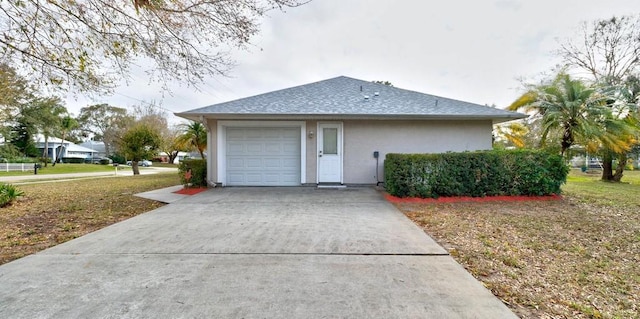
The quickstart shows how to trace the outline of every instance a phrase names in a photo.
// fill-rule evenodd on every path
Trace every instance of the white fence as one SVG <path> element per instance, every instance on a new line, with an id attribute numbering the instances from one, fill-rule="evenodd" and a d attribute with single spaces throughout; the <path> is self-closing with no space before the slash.
<path id="1" fill-rule="evenodd" d="M 0 161 L 0 172 L 19 171 L 29 171 L 34 169 L 34 163 L 1 163 Z"/>

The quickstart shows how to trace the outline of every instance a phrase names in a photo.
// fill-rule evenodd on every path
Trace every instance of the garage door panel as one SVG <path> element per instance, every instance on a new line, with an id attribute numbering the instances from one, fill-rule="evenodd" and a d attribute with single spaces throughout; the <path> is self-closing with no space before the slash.
<path id="1" fill-rule="evenodd" d="M 226 134 L 226 138 L 228 141 L 235 140 L 240 140 L 244 139 L 246 133 L 238 130 L 227 130 Z"/>
<path id="2" fill-rule="evenodd" d="M 238 144 L 232 144 L 228 146 L 227 151 L 227 155 L 232 155 L 243 154 L 244 152 L 244 145 Z"/>
<path id="3" fill-rule="evenodd" d="M 227 159 L 227 163 L 228 169 L 240 169 L 245 168 L 245 160 L 244 158 L 240 158 L 232 157 L 234 158 L 229 158 Z"/>
<path id="4" fill-rule="evenodd" d="M 299 160 L 297 159 L 283 159 L 282 162 L 282 167 L 285 168 L 298 168 L 299 166 Z"/>
<path id="5" fill-rule="evenodd" d="M 236 184 L 240 184 L 244 183 L 245 176 L 244 174 L 240 174 L 228 173 L 227 176 L 227 182 L 231 185 Z"/>
<path id="6" fill-rule="evenodd" d="M 259 139 L 264 136 L 264 132 L 260 131 L 262 130 L 258 128 L 245 128 L 245 133 L 244 138 L 247 139 Z"/>
<path id="7" fill-rule="evenodd" d="M 299 139 L 299 129 L 297 128 L 290 128 L 288 129 L 284 129 L 281 131 L 283 139 Z"/>
<path id="8" fill-rule="evenodd" d="M 281 137 L 281 135 L 282 129 L 278 130 L 269 130 L 263 131 L 265 130 L 260 130 L 262 134 L 261 137 L 263 137 L 267 139 L 277 139 Z"/>
<path id="9" fill-rule="evenodd" d="M 265 159 L 264 163 L 264 167 L 268 169 L 279 169 L 283 167 L 281 159 L 275 159 L 271 158 L 273 159 Z"/>
<path id="10" fill-rule="evenodd" d="M 284 181 L 288 183 L 298 183 L 299 185 L 300 179 L 299 181 L 299 176 L 294 174 L 289 174 L 291 175 L 284 174 L 286 175 L 282 175 L 281 177 L 283 180 Z"/>
<path id="11" fill-rule="evenodd" d="M 264 149 L 264 145 L 258 142 L 250 142 L 246 144 L 246 152 L 244 153 L 251 155 L 262 154 Z"/>
<path id="12" fill-rule="evenodd" d="M 294 143 L 285 143 L 281 146 L 283 147 L 283 152 L 288 153 L 290 153 L 295 152 L 299 150 L 299 145 Z"/>
<path id="13" fill-rule="evenodd" d="M 233 186 L 291 186 L 300 185 L 300 127 L 278 128 L 239 128 L 233 127 L 226 129 L 227 169 L 227 184 Z"/>
<path id="14" fill-rule="evenodd" d="M 262 175 L 262 173 L 247 173 L 246 175 L 246 179 L 247 185 L 249 185 L 259 183 L 263 180 Z"/>
<path id="15" fill-rule="evenodd" d="M 264 181 L 268 184 L 276 184 L 280 182 L 281 180 L 281 175 L 279 174 L 274 174 L 267 173 L 263 174 Z"/>
<path id="16" fill-rule="evenodd" d="M 278 155 L 282 153 L 285 149 L 283 148 L 281 143 L 277 143 L 269 142 L 264 144 L 264 152 L 268 154 L 274 154 Z"/>
<path id="17" fill-rule="evenodd" d="M 262 167 L 263 165 L 263 160 L 259 158 L 250 158 L 245 161 L 246 165 L 245 168 L 252 169 L 258 169 Z"/>

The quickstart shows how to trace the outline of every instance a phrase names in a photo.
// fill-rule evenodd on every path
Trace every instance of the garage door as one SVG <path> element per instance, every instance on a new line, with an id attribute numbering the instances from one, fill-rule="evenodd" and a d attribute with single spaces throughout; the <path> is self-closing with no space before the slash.
<path id="1" fill-rule="evenodd" d="M 267 127 L 255 128 L 227 127 L 226 132 L 226 178 L 228 186 L 295 186 L 300 185 L 300 127 L 273 128 Z"/>

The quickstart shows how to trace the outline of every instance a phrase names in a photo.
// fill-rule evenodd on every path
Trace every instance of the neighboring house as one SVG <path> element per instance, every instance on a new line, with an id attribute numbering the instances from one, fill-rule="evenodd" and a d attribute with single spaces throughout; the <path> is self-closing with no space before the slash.
<path id="1" fill-rule="evenodd" d="M 66 140 L 62 141 L 61 139 L 54 137 L 49 137 L 48 140 L 47 155 L 51 160 L 52 162 L 55 161 L 59 153 L 60 158 L 75 158 L 90 159 L 94 158 L 97 151 L 95 150 L 78 145 Z M 41 155 L 45 148 L 45 137 L 39 134 L 35 139 L 35 145 Z"/>
<path id="2" fill-rule="evenodd" d="M 180 162 L 181 161 L 186 158 L 189 158 L 189 153 L 180 151 L 175 159 L 174 158 L 173 164 L 179 164 Z M 158 158 L 160 159 L 162 163 L 168 163 L 169 159 L 169 157 L 167 153 L 165 152 L 160 152 L 157 157 Z"/>
<path id="3" fill-rule="evenodd" d="M 100 141 L 96 141 L 90 140 L 79 144 L 80 146 L 97 151 L 92 155 L 96 158 L 106 158 L 106 151 L 104 142 Z"/>
<path id="4" fill-rule="evenodd" d="M 452 151 L 468 151 L 492 149 L 492 124 L 527 117 L 522 114 L 466 102 L 435 96 L 341 76 L 335 78 L 187 111 L 175 115 L 205 123 L 208 131 L 208 181 L 227 186 L 291 186 L 309 184 L 376 184 L 383 180 L 383 161 L 387 153 L 438 153 Z"/>

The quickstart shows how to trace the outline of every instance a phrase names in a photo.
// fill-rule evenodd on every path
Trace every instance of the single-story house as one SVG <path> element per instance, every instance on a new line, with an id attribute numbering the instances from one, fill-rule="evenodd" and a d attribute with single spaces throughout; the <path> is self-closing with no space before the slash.
<path id="1" fill-rule="evenodd" d="M 47 140 L 47 157 L 51 159 L 51 161 L 55 161 L 59 153 L 60 158 L 74 158 L 91 159 L 95 157 L 98 152 L 96 150 L 81 146 L 66 140 L 54 137 L 49 137 Z M 35 140 L 36 147 L 39 151 L 39 155 L 43 153 L 45 148 L 45 138 L 41 135 L 36 135 Z"/>
<path id="2" fill-rule="evenodd" d="M 342 76 L 326 80 L 190 110 L 175 115 L 204 123 L 208 130 L 208 178 L 210 182 L 225 186 L 293 186 L 311 184 L 376 184 L 383 180 L 383 161 L 387 153 L 438 153 L 452 151 L 468 151 L 492 149 L 492 124 L 527 117 L 522 114 L 346 77 Z"/>
<path id="3" fill-rule="evenodd" d="M 97 151 L 93 155 L 94 158 L 106 158 L 106 150 L 105 143 L 101 141 L 97 141 L 90 140 L 80 143 L 79 145 L 86 148 L 91 149 Z"/>
<path id="4" fill-rule="evenodd" d="M 186 158 L 190 158 L 190 154 L 191 153 L 179 151 L 177 155 L 172 164 L 178 164 L 183 160 Z M 158 159 L 163 163 L 168 163 L 169 159 L 169 155 L 165 152 L 159 152 L 157 156 L 156 155 L 156 159 Z"/>

